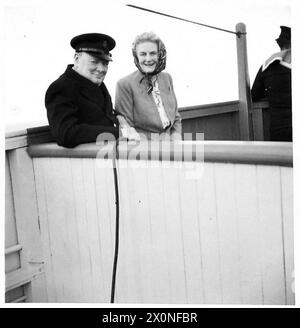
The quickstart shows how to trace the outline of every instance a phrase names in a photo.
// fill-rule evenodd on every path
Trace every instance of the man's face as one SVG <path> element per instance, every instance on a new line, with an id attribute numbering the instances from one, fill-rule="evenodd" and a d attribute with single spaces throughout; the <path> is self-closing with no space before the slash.
<path id="1" fill-rule="evenodd" d="M 98 85 L 100 85 L 103 81 L 106 75 L 108 68 L 108 62 L 102 59 L 100 59 L 89 54 L 85 52 L 80 52 L 75 55 L 75 62 L 74 67 L 75 69 L 78 73 L 92 82 Z"/>

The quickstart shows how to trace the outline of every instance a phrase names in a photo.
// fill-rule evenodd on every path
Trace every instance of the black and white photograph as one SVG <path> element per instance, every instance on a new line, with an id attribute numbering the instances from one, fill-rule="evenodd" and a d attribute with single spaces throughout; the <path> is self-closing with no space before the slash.
<path id="1" fill-rule="evenodd" d="M 166 306 L 225 307 L 296 307 L 297 229 L 297 169 L 299 158 L 297 147 L 300 138 L 295 122 L 299 122 L 297 71 L 300 6 L 293 1 L 275 0 L 170 0 L 54 1 L 16 0 L 1 3 L 1 45 L 2 52 L 1 85 L 5 157 L 2 164 L 4 185 L 2 230 L 4 249 L 2 275 L 3 307 L 26 306 L 22 303 L 45 305 L 124 307 Z M 104 323 L 121 323 L 117 317 L 109 316 Z"/>

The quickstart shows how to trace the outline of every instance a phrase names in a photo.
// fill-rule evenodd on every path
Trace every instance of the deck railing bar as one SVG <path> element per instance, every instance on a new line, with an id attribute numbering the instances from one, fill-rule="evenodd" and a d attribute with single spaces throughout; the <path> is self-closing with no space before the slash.
<path id="1" fill-rule="evenodd" d="M 186 160 L 184 161 L 202 162 L 204 157 L 204 162 L 213 162 L 270 165 L 293 166 L 293 156 L 292 143 L 287 142 L 241 141 L 186 141 L 181 143 L 182 148 L 171 147 L 168 153 L 160 149 L 155 158 L 160 160 L 179 161 Z M 28 152 L 31 157 L 52 157 L 75 158 L 94 158 L 98 157 L 101 147 L 94 144 L 83 144 L 71 149 L 61 147 L 53 143 L 47 143 L 45 144 L 33 145 L 28 147 Z M 151 160 L 150 147 L 140 148 L 134 152 L 134 159 L 138 160 L 142 159 Z M 138 145 L 130 145 L 126 148 L 120 144 L 118 159 L 130 159 L 130 153 Z M 113 143 L 106 146 L 106 150 L 107 158 L 112 159 L 113 153 Z M 188 147 L 191 151 L 190 156 L 185 156 L 184 147 Z M 203 157 L 200 153 L 204 149 Z"/>
<path id="2" fill-rule="evenodd" d="M 22 250 L 22 246 L 18 244 L 13 246 L 12 246 L 5 249 L 5 256 L 9 255 L 13 253 L 20 252 L 18 251 Z"/>
<path id="3" fill-rule="evenodd" d="M 28 296 L 23 296 L 21 297 L 16 299 L 9 302 L 7 303 L 20 303 L 26 301 L 27 297 Z"/>
<path id="4" fill-rule="evenodd" d="M 39 275 L 43 273 L 44 273 L 42 266 L 29 270 L 27 269 L 19 269 L 6 274 L 6 281 L 5 288 L 6 292 L 7 292 L 18 287 L 23 286 L 29 283 L 31 283 L 34 278 Z"/>

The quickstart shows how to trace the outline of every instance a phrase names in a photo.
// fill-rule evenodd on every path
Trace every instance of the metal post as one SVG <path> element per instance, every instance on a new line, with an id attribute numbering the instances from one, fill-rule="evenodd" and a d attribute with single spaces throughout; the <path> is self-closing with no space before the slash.
<path id="1" fill-rule="evenodd" d="M 236 32 L 240 32 L 241 34 L 238 33 L 236 37 L 237 45 L 238 78 L 239 100 L 239 116 L 240 132 L 240 136 L 241 140 L 252 140 L 253 136 L 251 120 L 249 117 L 252 104 L 251 99 L 251 95 L 250 82 L 248 68 L 247 52 L 246 31 L 246 25 L 243 23 L 238 23 L 236 26 Z"/>

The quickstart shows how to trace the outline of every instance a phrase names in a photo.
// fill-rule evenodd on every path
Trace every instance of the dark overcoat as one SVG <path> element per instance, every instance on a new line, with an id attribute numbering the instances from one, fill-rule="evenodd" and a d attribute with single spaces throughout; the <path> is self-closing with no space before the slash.
<path id="1" fill-rule="evenodd" d="M 292 107 L 291 84 L 291 69 L 288 67 L 283 65 L 279 60 L 275 60 L 266 68 L 261 67 L 258 72 L 252 87 L 251 93 L 253 101 L 259 101 L 265 98 L 268 100 L 270 108 L 270 141 L 292 141 Z"/>
<path id="2" fill-rule="evenodd" d="M 95 142 L 98 135 L 104 132 L 112 133 L 117 139 L 119 131 L 117 118 L 112 106 L 111 98 L 104 83 L 99 86 L 82 76 L 72 69 L 72 65 L 68 65 L 66 71 L 55 81 L 50 85 L 46 93 L 45 100 L 45 104 L 51 133 L 59 145 L 66 147 L 74 147 L 83 143 Z"/>

